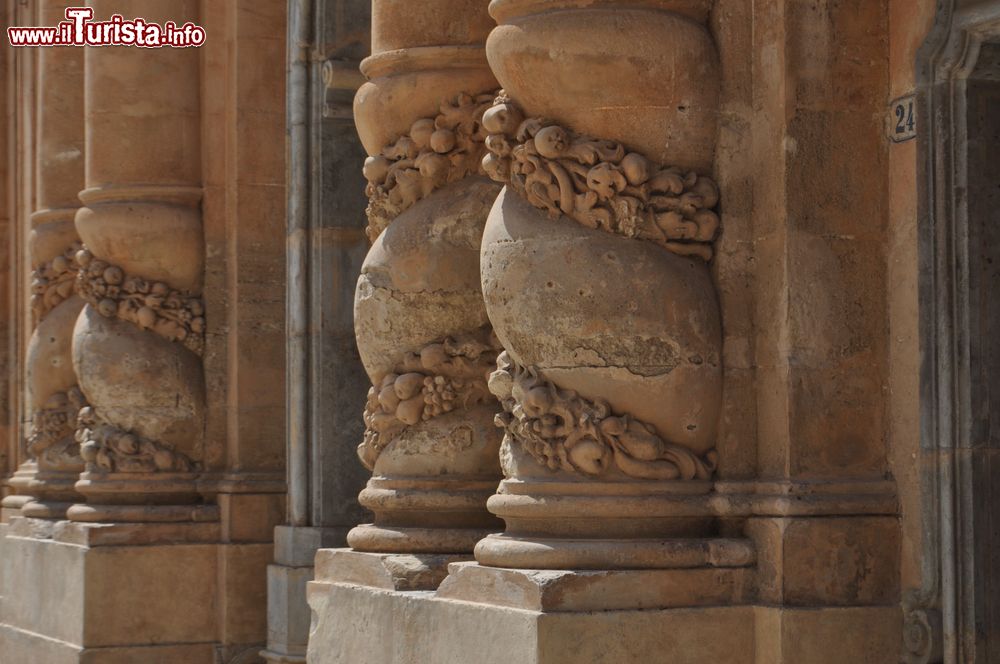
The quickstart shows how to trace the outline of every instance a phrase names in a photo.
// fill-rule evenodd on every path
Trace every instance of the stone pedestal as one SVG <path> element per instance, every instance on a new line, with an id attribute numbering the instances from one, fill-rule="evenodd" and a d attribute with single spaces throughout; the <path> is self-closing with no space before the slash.
<path id="1" fill-rule="evenodd" d="M 892 519 L 868 518 L 867 530 L 856 532 L 856 546 L 845 546 L 852 519 L 775 519 L 789 526 L 784 544 L 768 543 L 772 550 L 788 547 L 788 560 L 752 562 L 751 550 L 737 539 L 720 549 L 705 548 L 700 557 L 675 557 L 676 568 L 603 570 L 501 569 L 464 561 L 447 564 L 448 575 L 433 592 L 428 589 L 427 572 L 445 562 L 421 556 L 361 553 L 343 549 L 318 552 L 315 580 L 309 583 L 308 596 L 314 615 L 308 654 L 309 664 L 578 664 L 620 664 L 624 662 L 666 661 L 690 664 L 773 664 L 780 662 L 819 664 L 883 664 L 895 660 L 900 636 L 899 609 L 893 605 L 894 588 L 869 573 L 890 561 L 896 542 L 891 536 Z M 813 523 L 809 544 L 795 540 L 796 524 Z M 780 598 L 772 593 L 776 578 L 788 583 Z"/>
<path id="2" fill-rule="evenodd" d="M 449 576 L 436 592 L 408 590 L 386 580 L 395 575 L 359 575 L 358 570 L 403 569 L 407 566 L 371 555 L 329 550 L 317 558 L 316 580 L 309 584 L 309 600 L 315 616 L 307 658 L 310 664 L 537 664 L 621 664 L 625 662 L 667 661 L 688 664 L 773 664 L 778 661 L 817 664 L 886 664 L 897 653 L 898 610 L 891 606 L 794 609 L 755 605 L 752 567 L 703 567 L 694 569 L 597 572 L 495 569 L 468 562 L 449 565 Z M 369 560 L 348 559 L 344 556 L 372 556 Z"/>
<path id="3" fill-rule="evenodd" d="M 206 664 L 216 663 L 216 640 L 220 618 L 215 606 L 220 568 L 227 559 L 219 545 L 218 522 L 171 524 L 86 524 L 15 517 L 8 527 L 2 569 L 5 591 L 0 613 L 0 649 L 5 661 L 56 664 L 125 664 L 130 662 Z"/>

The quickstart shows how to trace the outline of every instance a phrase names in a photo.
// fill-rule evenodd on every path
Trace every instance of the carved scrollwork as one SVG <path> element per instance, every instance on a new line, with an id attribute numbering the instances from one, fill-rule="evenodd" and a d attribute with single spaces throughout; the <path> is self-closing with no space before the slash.
<path id="1" fill-rule="evenodd" d="M 77 467 L 81 461 L 78 446 L 74 437 L 75 422 L 78 412 L 85 404 L 85 400 L 80 389 L 75 386 L 64 392 L 57 392 L 51 395 L 40 408 L 33 412 L 27 442 L 28 451 L 31 456 L 46 461 L 51 468 Z"/>
<path id="2" fill-rule="evenodd" d="M 537 461 L 550 469 L 595 476 L 603 475 L 614 466 L 627 476 L 639 479 L 662 480 L 710 479 L 715 470 L 717 455 L 713 449 L 702 459 L 687 448 L 663 441 L 653 427 L 627 415 L 615 415 L 605 401 L 584 398 L 572 390 L 562 389 L 541 378 L 536 369 L 518 366 L 504 350 L 497 359 L 497 369 L 489 376 L 489 389 L 500 401 L 505 411 L 497 415 L 496 421 L 512 442 L 516 442 Z"/>
<path id="3" fill-rule="evenodd" d="M 128 473 L 189 472 L 197 469 L 197 465 L 186 456 L 164 444 L 144 438 L 136 434 L 122 430 L 110 424 L 100 417 L 92 406 L 86 405 L 78 413 L 75 438 L 88 471 Z"/>
<path id="4" fill-rule="evenodd" d="M 369 198 L 367 236 L 372 243 L 395 217 L 442 186 L 481 171 L 482 159 L 486 152 L 484 143 L 486 136 L 481 124 L 483 113 L 492 103 L 494 93 L 473 96 L 464 93 L 441 105 L 439 114 L 432 118 L 421 118 L 413 123 L 408 134 L 401 137 L 377 155 L 366 158 L 363 171 L 368 184 L 365 191 Z"/>
<path id="5" fill-rule="evenodd" d="M 34 324 L 38 324 L 50 311 L 67 299 L 72 296 L 79 266 L 76 262 L 75 256 L 82 246 L 79 242 L 75 242 L 62 254 L 38 266 L 32 271 L 31 280 L 31 295 L 30 304 Z"/>
<path id="6" fill-rule="evenodd" d="M 408 352 L 396 367 L 396 371 L 376 377 L 375 384 L 369 391 L 364 416 L 366 427 L 364 439 L 358 448 L 359 458 L 371 470 L 383 448 L 407 427 L 459 409 L 466 409 L 491 399 L 486 378 L 494 367 L 499 344 L 491 330 L 484 329 L 475 334 L 448 337 L 439 342 L 427 345 L 418 352 Z"/>
<path id="7" fill-rule="evenodd" d="M 674 167 L 658 167 L 642 155 L 628 150 L 620 143 L 581 136 L 551 121 L 539 118 L 525 118 L 520 108 L 501 91 L 494 104 L 483 114 L 482 124 L 489 133 L 485 143 L 490 153 L 484 157 L 483 168 L 490 177 L 511 187 L 537 208 L 546 210 L 553 219 L 563 214 L 585 226 L 653 242 L 677 254 L 711 260 L 712 242 L 719 228 L 719 216 L 712 210 L 719 201 L 718 186 L 709 178 Z"/>
<path id="8" fill-rule="evenodd" d="M 80 267 L 77 279 L 77 290 L 83 299 L 93 306 L 100 315 L 110 318 L 116 317 L 152 331 L 169 340 L 180 342 L 186 347 L 199 355 L 203 352 L 205 328 L 204 305 L 202 300 L 171 288 L 165 283 L 128 275 L 119 267 L 97 258 L 83 246 L 76 254 L 76 261 Z"/>

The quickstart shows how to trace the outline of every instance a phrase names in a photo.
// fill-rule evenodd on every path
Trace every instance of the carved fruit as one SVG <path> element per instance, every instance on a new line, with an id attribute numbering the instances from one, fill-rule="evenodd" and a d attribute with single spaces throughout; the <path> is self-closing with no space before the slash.
<path id="1" fill-rule="evenodd" d="M 431 344 L 422 349 L 420 353 L 421 366 L 425 369 L 431 371 L 435 371 L 445 366 L 448 362 L 449 358 L 442 344 Z"/>
<path id="2" fill-rule="evenodd" d="M 417 396 L 420 392 L 424 382 L 424 375 L 417 373 L 408 373 L 402 375 L 396 379 L 394 386 L 395 392 L 400 400 L 407 400 Z"/>
<path id="3" fill-rule="evenodd" d="M 98 312 L 105 317 L 114 317 L 117 313 L 118 305 L 114 300 L 108 299 L 102 299 L 97 306 Z"/>
<path id="4" fill-rule="evenodd" d="M 69 263 L 68 259 L 64 256 L 56 256 L 52 261 L 52 269 L 57 273 L 61 273 L 67 271 L 69 268 Z"/>
<path id="5" fill-rule="evenodd" d="M 447 158 L 439 154 L 429 153 L 425 153 L 416 159 L 416 164 L 421 175 L 426 178 L 437 181 L 442 181 L 447 175 L 449 169 L 450 163 Z"/>
<path id="6" fill-rule="evenodd" d="M 120 285 L 124 279 L 124 274 L 121 268 L 114 266 L 108 266 L 103 273 L 103 278 L 106 283 L 113 285 Z"/>
<path id="7" fill-rule="evenodd" d="M 542 129 L 538 131 L 534 138 L 536 148 L 541 156 L 552 159 L 561 157 L 565 152 L 569 144 L 569 137 L 565 129 L 557 125 L 553 125 Z"/>
<path id="8" fill-rule="evenodd" d="M 650 173 L 650 163 L 646 158 L 637 153 L 629 153 L 624 157 L 620 163 L 622 169 L 629 184 L 633 186 L 637 186 L 643 184 L 649 179 Z"/>
<path id="9" fill-rule="evenodd" d="M 510 104 L 498 104 L 486 110 L 483 115 L 482 122 L 484 129 L 491 134 L 514 134 L 521 123 L 524 119 L 523 115 L 519 108 Z"/>
<path id="10" fill-rule="evenodd" d="M 410 129 L 410 136 L 413 140 L 419 149 L 423 149 L 430 146 L 431 136 L 435 131 L 436 127 L 433 119 L 429 118 L 422 118 L 413 123 Z"/>
<path id="11" fill-rule="evenodd" d="M 400 399 L 393 386 L 383 388 L 379 393 L 378 399 L 382 408 L 389 412 L 394 412 L 400 403 Z"/>
<path id="12" fill-rule="evenodd" d="M 371 156 L 365 160 L 363 168 L 363 175 L 367 181 L 376 184 L 384 182 L 387 176 L 390 162 L 385 157 L 379 156 Z"/>
<path id="13" fill-rule="evenodd" d="M 415 425 L 421 421 L 424 407 L 424 400 L 420 395 L 401 402 L 396 411 L 396 415 L 398 419 L 408 425 Z"/>
<path id="14" fill-rule="evenodd" d="M 445 129 L 439 129 L 432 134 L 430 138 L 430 144 L 432 149 L 439 154 L 443 154 L 451 151 L 456 146 L 456 136 L 451 130 Z"/>
<path id="15" fill-rule="evenodd" d="M 157 314 L 152 308 L 144 306 L 139 309 L 137 313 L 137 321 L 140 327 L 147 329 L 152 328 L 156 322 Z"/>

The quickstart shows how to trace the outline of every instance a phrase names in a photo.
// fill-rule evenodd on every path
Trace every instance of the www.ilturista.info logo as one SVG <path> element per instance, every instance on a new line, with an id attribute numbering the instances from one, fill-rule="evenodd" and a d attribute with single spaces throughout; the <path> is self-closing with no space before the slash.
<path id="1" fill-rule="evenodd" d="M 205 29 L 188 21 L 179 27 L 173 20 L 161 25 L 138 18 L 127 20 L 115 13 L 108 21 L 93 21 L 94 11 L 89 7 L 70 7 L 65 10 L 66 20 L 53 27 L 9 27 L 7 31 L 10 44 L 16 47 L 63 46 L 133 46 L 145 48 L 183 47 L 198 47 L 204 44 L 206 37 Z"/>

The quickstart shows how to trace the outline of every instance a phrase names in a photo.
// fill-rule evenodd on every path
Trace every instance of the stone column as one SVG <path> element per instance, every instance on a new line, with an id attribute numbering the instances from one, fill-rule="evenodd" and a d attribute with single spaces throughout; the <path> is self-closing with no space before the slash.
<path id="1" fill-rule="evenodd" d="M 351 530 L 347 540 L 356 552 L 469 554 L 478 539 L 498 525 L 484 508 L 499 476 L 497 453 L 500 438 L 493 424 L 498 407 L 485 384 L 498 350 L 483 304 L 478 275 L 479 247 L 485 218 L 498 189 L 480 170 L 485 148 L 481 117 L 495 95 L 496 84 L 485 60 L 483 44 L 492 22 L 480 0 L 437 0 L 417 4 L 375 0 L 372 17 L 372 53 L 360 67 L 368 79 L 355 98 L 355 121 L 368 158 L 363 166 L 369 198 L 367 233 L 373 243 L 362 268 L 355 299 L 355 329 L 362 362 L 373 384 L 364 416 L 367 429 L 359 451 L 362 462 L 374 472 L 359 501 L 375 514 L 374 522 Z"/>
<path id="2" fill-rule="evenodd" d="M 743 540 L 710 539 L 719 532 L 708 501 L 718 460 L 715 446 L 721 399 L 721 323 L 717 296 L 708 267 L 718 226 L 719 191 L 712 178 L 720 77 L 717 53 L 705 24 L 710 3 L 667 0 L 632 3 L 559 1 L 541 6 L 521 0 L 494 0 L 490 9 L 498 24 L 486 45 L 491 66 L 505 91 L 483 118 L 488 137 L 487 171 L 506 186 L 493 208 L 484 234 L 481 263 L 483 290 L 491 322 L 505 350 L 489 383 L 505 410 L 498 420 L 505 432 L 501 455 L 505 478 L 488 508 L 506 521 L 506 533 L 485 538 L 476 548 L 477 561 L 487 566 L 568 569 L 663 568 L 699 566 L 738 567 L 752 561 L 752 551 Z"/>
<path id="3" fill-rule="evenodd" d="M 203 456 L 205 395 L 201 354 L 204 346 L 205 312 L 200 296 L 204 261 L 204 242 L 200 212 L 201 172 L 199 86 L 200 58 L 198 49 L 159 49 L 85 48 L 87 149 L 86 184 L 75 226 L 85 246 L 76 257 L 82 268 L 77 288 L 87 303 L 75 327 L 72 358 L 83 394 L 89 404 L 80 411 L 77 435 L 87 467 L 76 487 L 88 502 L 70 507 L 69 518 L 79 521 L 187 520 L 197 515 L 191 505 L 200 501 L 195 482 Z M 95 15 L 141 16 L 153 22 L 198 20 L 198 1 L 185 0 L 167 5 L 150 0 L 101 0 L 94 3 Z"/>
<path id="4" fill-rule="evenodd" d="M 35 499 L 21 508 L 24 516 L 61 518 L 77 495 L 72 488 L 84 466 L 74 436 L 77 415 L 83 404 L 71 358 L 73 328 L 84 302 L 73 292 L 77 274 L 75 256 L 80 247 L 73 220 L 80 204 L 77 195 L 84 183 L 84 89 L 83 70 L 84 50 L 73 48 L 39 48 L 38 63 L 36 198 L 37 210 L 31 215 L 30 256 L 32 270 L 30 306 L 34 331 L 28 343 L 26 362 L 28 412 L 30 416 L 25 447 L 38 468 L 23 489 Z M 43 25 L 54 25 L 64 19 L 65 2 L 58 0 L 42 0 L 38 14 Z"/>

